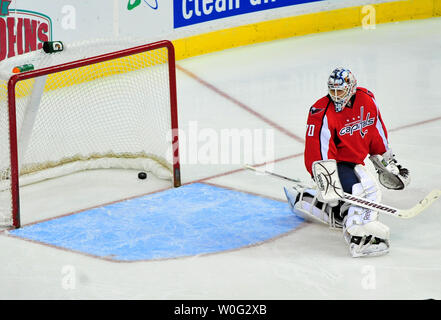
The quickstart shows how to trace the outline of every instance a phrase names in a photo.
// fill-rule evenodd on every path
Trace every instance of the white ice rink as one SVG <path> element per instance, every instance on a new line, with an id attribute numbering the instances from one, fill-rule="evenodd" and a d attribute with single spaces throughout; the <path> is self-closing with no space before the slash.
<path id="1" fill-rule="evenodd" d="M 307 114 L 310 106 L 326 93 L 326 79 L 334 67 L 343 66 L 350 68 L 357 78 L 358 84 L 373 91 L 389 131 L 389 140 L 398 160 L 411 171 L 411 185 L 404 191 L 383 191 L 383 202 L 401 208 L 408 208 L 433 189 L 441 187 L 441 91 L 440 86 L 441 64 L 441 17 L 426 20 L 378 25 L 375 30 L 354 29 L 306 36 L 247 46 L 178 61 L 178 101 L 180 126 L 185 132 L 196 121 L 199 129 L 210 128 L 217 131 L 227 128 L 250 129 L 272 129 L 274 133 L 275 156 L 274 171 L 290 177 L 308 178 L 303 162 L 303 140 Z M 0 234 L 0 299 L 430 299 L 441 299 L 441 200 L 422 214 L 408 221 L 381 215 L 381 220 L 391 228 L 391 252 L 384 257 L 351 259 L 341 233 L 319 225 L 305 223 L 290 233 L 258 245 L 227 252 L 171 260 L 122 263 L 107 261 Z M 145 183 L 136 179 L 136 172 L 112 170 L 80 173 L 23 188 L 21 196 L 23 201 L 22 218 L 24 224 L 69 213 L 89 207 L 145 193 L 168 186 L 167 182 Z M 184 164 L 182 168 L 183 184 L 199 180 L 283 200 L 283 181 L 271 177 L 257 176 L 247 171 L 228 172 L 242 168 L 239 164 Z M 66 286 L 67 274 L 74 276 Z M 93 174 L 93 182 L 83 182 Z"/>

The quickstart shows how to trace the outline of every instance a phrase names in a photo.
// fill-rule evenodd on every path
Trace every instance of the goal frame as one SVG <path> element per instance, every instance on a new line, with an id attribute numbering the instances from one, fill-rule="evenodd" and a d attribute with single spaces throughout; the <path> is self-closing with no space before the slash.
<path id="1" fill-rule="evenodd" d="M 13 228 L 20 228 L 21 224 L 20 213 L 19 163 L 18 156 L 17 126 L 16 117 L 16 86 L 18 82 L 47 75 L 87 66 L 102 62 L 108 61 L 162 48 L 166 48 L 168 57 L 168 67 L 171 121 L 173 164 L 173 187 L 181 187 L 179 151 L 177 100 L 175 52 L 172 42 L 168 40 L 163 40 L 151 43 L 100 55 L 79 60 L 69 62 L 58 65 L 16 74 L 10 77 L 8 81 L 7 88 L 8 92 L 7 97 L 8 101 L 9 131 L 11 178 L 12 218 Z"/>

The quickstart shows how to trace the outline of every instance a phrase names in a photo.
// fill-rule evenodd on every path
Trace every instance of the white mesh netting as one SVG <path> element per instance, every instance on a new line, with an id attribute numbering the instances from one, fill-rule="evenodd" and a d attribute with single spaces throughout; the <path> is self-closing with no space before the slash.
<path id="1" fill-rule="evenodd" d="M 128 168 L 149 171 L 162 179 L 172 179 L 171 150 L 171 125 L 170 96 L 167 48 L 161 48 L 65 71 L 53 73 L 47 76 L 18 82 L 16 86 L 16 112 L 20 186 L 82 170 L 104 168 Z M 134 47 L 146 43 L 132 40 L 98 40 L 66 45 L 62 53 L 48 54 L 41 51 L 30 53 L 3 61 L 0 66 L 0 225 L 11 225 L 11 169 L 9 145 L 9 122 L 8 113 L 7 82 L 11 75 L 13 67 L 31 63 L 38 69 L 49 67 Z"/>

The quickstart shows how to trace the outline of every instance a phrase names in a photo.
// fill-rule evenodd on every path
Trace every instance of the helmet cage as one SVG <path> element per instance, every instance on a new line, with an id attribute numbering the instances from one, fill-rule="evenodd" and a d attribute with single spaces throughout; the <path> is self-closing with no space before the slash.
<path id="1" fill-rule="evenodd" d="M 333 71 L 328 81 L 328 91 L 330 96 L 333 101 L 335 106 L 335 110 L 338 112 L 342 111 L 352 97 L 356 90 L 357 83 L 355 78 L 349 70 L 340 68 Z M 342 91 L 343 93 L 338 94 L 338 91 Z"/>

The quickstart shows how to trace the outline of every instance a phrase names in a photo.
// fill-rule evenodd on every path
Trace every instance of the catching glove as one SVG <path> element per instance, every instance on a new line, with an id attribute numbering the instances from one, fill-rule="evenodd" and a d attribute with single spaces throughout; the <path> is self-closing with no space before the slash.
<path id="1" fill-rule="evenodd" d="M 394 155 L 391 150 L 389 150 L 382 155 L 374 155 L 369 157 L 373 164 L 378 174 L 379 182 L 386 188 L 396 190 L 402 190 L 410 183 L 410 179 L 409 170 L 398 163 Z"/>

